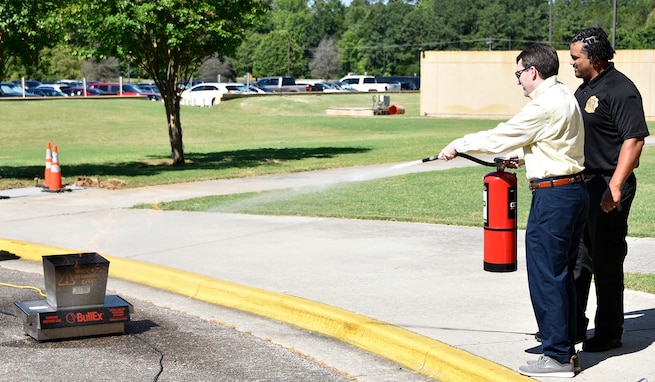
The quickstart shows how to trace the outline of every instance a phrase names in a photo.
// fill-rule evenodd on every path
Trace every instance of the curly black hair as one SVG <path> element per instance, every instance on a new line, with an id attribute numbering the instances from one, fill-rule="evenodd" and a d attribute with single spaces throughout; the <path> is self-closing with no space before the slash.
<path id="1" fill-rule="evenodd" d="M 589 59 L 593 62 L 609 61 L 614 58 L 615 51 L 612 46 L 605 31 L 601 28 L 588 28 L 581 31 L 572 39 L 571 44 L 579 42 L 583 42 L 582 52 L 586 54 Z"/>

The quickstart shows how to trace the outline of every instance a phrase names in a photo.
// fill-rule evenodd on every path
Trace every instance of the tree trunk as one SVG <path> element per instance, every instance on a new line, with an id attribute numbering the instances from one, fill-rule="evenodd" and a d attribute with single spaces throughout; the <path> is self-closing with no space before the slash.
<path id="1" fill-rule="evenodd" d="M 172 160 L 172 166 L 180 166 L 185 164 L 182 134 L 182 130 L 180 116 L 180 106 L 179 97 L 177 94 L 177 89 L 167 89 L 162 93 L 162 98 L 164 102 L 167 115 L 169 138 L 171 146 Z"/>

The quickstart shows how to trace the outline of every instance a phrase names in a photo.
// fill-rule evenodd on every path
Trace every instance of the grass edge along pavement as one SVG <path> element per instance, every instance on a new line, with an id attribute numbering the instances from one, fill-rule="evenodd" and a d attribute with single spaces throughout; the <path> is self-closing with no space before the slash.
<path id="1" fill-rule="evenodd" d="M 478 381 L 482 380 L 504 382 L 532 380 L 508 368 L 441 342 L 371 318 L 314 301 L 211 278 L 194 273 L 134 260 L 102 255 L 110 262 L 108 276 L 172 292 L 201 301 L 254 314 L 286 323 L 343 341 L 371 353 L 381 356 L 420 373 L 437 379 L 442 382 L 455 381 Z M 0 249 L 18 256 L 24 260 L 41 262 L 43 256 L 67 253 L 78 253 L 79 251 L 0 238 Z"/>

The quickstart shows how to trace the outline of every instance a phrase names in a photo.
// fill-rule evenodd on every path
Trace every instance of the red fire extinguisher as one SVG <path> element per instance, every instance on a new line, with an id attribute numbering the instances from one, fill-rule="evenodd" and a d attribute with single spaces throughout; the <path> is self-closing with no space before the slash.
<path id="1" fill-rule="evenodd" d="M 506 272 L 517 271 L 517 177 L 515 173 L 505 172 L 497 160 L 497 171 L 489 173 L 484 178 L 484 193 L 483 197 L 484 203 L 483 211 L 484 225 L 484 270 L 494 272 Z"/>
<path id="2" fill-rule="evenodd" d="M 495 158 L 494 162 L 487 162 L 464 153 L 457 153 L 456 155 L 486 166 L 496 167 L 496 171 L 488 174 L 484 177 L 484 192 L 483 196 L 484 202 L 483 214 L 484 220 L 484 270 L 492 272 L 507 272 L 516 271 L 517 267 L 517 175 L 513 173 L 504 171 L 505 158 Z M 422 163 L 438 159 L 437 155 L 422 159 Z"/>

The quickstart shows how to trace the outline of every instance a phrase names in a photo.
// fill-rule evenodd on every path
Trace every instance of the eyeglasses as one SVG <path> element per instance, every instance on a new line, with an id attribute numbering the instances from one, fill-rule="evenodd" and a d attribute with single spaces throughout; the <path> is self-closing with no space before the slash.
<path id="1" fill-rule="evenodd" d="M 523 72 L 524 72 L 530 69 L 530 67 L 522 69 L 518 71 L 517 71 L 514 73 L 517 79 L 519 79 Z"/>

